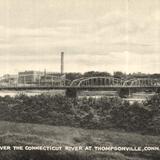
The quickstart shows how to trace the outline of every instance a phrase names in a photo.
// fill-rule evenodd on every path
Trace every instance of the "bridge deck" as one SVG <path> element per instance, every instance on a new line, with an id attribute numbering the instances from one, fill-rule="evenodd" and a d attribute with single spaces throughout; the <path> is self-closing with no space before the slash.
<path id="1" fill-rule="evenodd" d="M 160 86 L 16 86 L 12 87 L 14 86 L 10 86 L 4 87 L 0 86 L 0 90 L 49 90 L 54 89 L 58 90 L 73 89 L 81 90 L 85 89 L 83 90 L 90 89 L 96 89 L 100 90 L 107 89 L 120 89 L 124 88 L 129 89 L 137 89 L 135 88 L 139 89 L 137 88 L 141 89 L 139 88 L 146 89 L 153 89 L 160 88 Z"/>

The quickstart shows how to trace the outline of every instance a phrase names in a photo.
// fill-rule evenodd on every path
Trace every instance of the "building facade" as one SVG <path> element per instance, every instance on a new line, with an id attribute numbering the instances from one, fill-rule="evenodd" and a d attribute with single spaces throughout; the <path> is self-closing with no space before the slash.
<path id="1" fill-rule="evenodd" d="M 43 74 L 43 72 L 37 71 L 26 71 L 22 72 L 19 72 L 18 75 L 18 83 L 21 84 L 36 84 L 41 81 L 40 80 L 40 79 Z"/>
<path id="2" fill-rule="evenodd" d="M 65 75 L 59 74 L 61 73 L 48 72 L 44 71 L 46 72 L 34 71 L 26 71 L 22 72 L 19 72 L 18 75 L 18 82 L 19 86 L 21 84 L 28 84 L 32 85 L 30 84 L 45 86 L 57 86 L 64 85 L 65 81 Z"/>
<path id="3" fill-rule="evenodd" d="M 19 76 L 15 75 L 6 74 L 1 77 L 0 78 L 0 86 L 16 86 L 17 84 L 18 77 Z"/>
<path id="4" fill-rule="evenodd" d="M 41 85 L 58 86 L 66 84 L 65 83 L 65 75 L 59 74 L 61 73 L 48 72 L 46 73 L 42 76 L 41 75 L 40 83 Z"/>

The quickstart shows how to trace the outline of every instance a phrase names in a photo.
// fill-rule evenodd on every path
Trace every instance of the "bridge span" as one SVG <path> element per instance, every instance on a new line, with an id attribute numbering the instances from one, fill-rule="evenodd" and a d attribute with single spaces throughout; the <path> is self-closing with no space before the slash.
<path id="1" fill-rule="evenodd" d="M 20 84 L 2 86 L 0 83 L 0 90 L 14 90 L 18 91 L 19 90 L 64 90 L 66 91 L 66 95 L 70 97 L 76 97 L 79 92 L 86 91 L 117 91 L 120 96 L 128 95 L 134 92 L 138 92 L 142 91 L 151 92 L 151 91 L 160 93 L 160 79 L 144 78 L 139 78 L 129 79 L 125 80 L 112 77 L 84 77 L 82 78 L 73 80 L 73 81 L 69 83 L 68 84 L 68 80 L 66 80 L 67 83 L 61 83 L 63 84 L 58 86 L 52 85 L 30 84 L 24 84 L 18 85 Z"/>

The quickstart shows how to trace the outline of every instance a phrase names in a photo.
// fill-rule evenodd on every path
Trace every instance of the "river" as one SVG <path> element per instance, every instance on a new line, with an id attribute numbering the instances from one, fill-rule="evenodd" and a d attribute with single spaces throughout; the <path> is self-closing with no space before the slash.
<path id="1" fill-rule="evenodd" d="M 17 95 L 24 94 L 28 96 L 33 96 L 43 94 L 47 94 L 54 95 L 58 94 L 65 95 L 65 91 L 63 90 L 44 90 L 46 91 L 42 90 L 33 90 L 35 91 L 31 90 L 19 91 L 13 91 L 1 90 L 0 92 L 0 96 L 3 97 L 9 95 L 7 96 L 15 97 Z"/>
<path id="2" fill-rule="evenodd" d="M 0 96 L 3 97 L 9 95 L 7 96 L 15 97 L 17 95 L 24 94 L 29 96 L 33 96 L 43 94 L 55 95 L 59 94 L 61 95 L 65 95 L 65 91 L 63 90 L 45 90 L 47 91 L 41 90 L 36 90 L 32 91 L 34 90 L 17 91 L 13 91 L 1 90 L 0 92 Z M 83 98 L 85 97 L 90 98 L 88 97 L 96 98 L 100 98 L 104 96 L 111 97 L 116 97 L 118 96 L 116 92 L 115 91 L 95 92 L 87 91 L 85 91 L 79 95 L 78 94 L 78 98 Z M 124 98 L 122 99 L 128 101 L 131 103 L 135 102 L 135 101 L 139 102 L 146 101 L 144 100 L 148 99 L 156 93 L 147 93 L 143 92 L 139 92 L 137 93 L 133 93 L 130 97 Z"/>

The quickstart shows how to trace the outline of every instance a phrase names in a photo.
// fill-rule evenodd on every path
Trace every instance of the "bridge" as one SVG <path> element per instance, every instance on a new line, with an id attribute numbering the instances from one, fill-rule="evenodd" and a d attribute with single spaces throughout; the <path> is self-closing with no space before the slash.
<path id="1" fill-rule="evenodd" d="M 86 78 L 82 78 L 74 80 L 71 82 L 70 86 L 125 86 L 123 87 L 132 86 L 132 87 L 137 86 L 141 87 L 148 86 L 155 86 L 159 87 L 160 85 L 160 79 L 144 78 L 138 78 L 130 79 L 126 80 L 112 77 L 84 77 Z"/>
<path id="2" fill-rule="evenodd" d="M 56 86 L 54 85 L 48 84 L 50 85 L 32 84 L 14 84 L 2 85 L 0 80 L 0 90 L 49 90 L 53 89 L 58 90 L 66 90 L 66 95 L 72 97 L 76 97 L 79 91 L 80 92 L 85 90 L 90 91 L 117 91 L 119 95 L 128 95 L 133 92 L 144 91 L 149 91 L 160 92 L 160 79 L 146 78 L 140 78 L 126 79 L 122 79 L 109 76 L 108 77 L 104 77 L 100 76 L 101 77 L 85 77 L 71 81 L 67 80 L 68 79 L 63 79 L 61 85 Z"/>
<path id="3" fill-rule="evenodd" d="M 144 91 L 149 92 L 151 91 L 156 92 L 160 92 L 160 79 L 146 78 L 142 78 L 124 79 L 117 78 L 109 76 L 107 77 L 85 77 L 78 79 L 72 81 L 70 85 L 71 88 L 68 88 L 68 92 L 67 94 L 72 96 L 76 95 L 79 91 L 83 90 L 87 90 L 92 91 L 94 90 L 99 91 L 97 90 L 104 91 L 117 91 L 120 96 L 124 96 L 129 95 L 134 92 Z"/>

